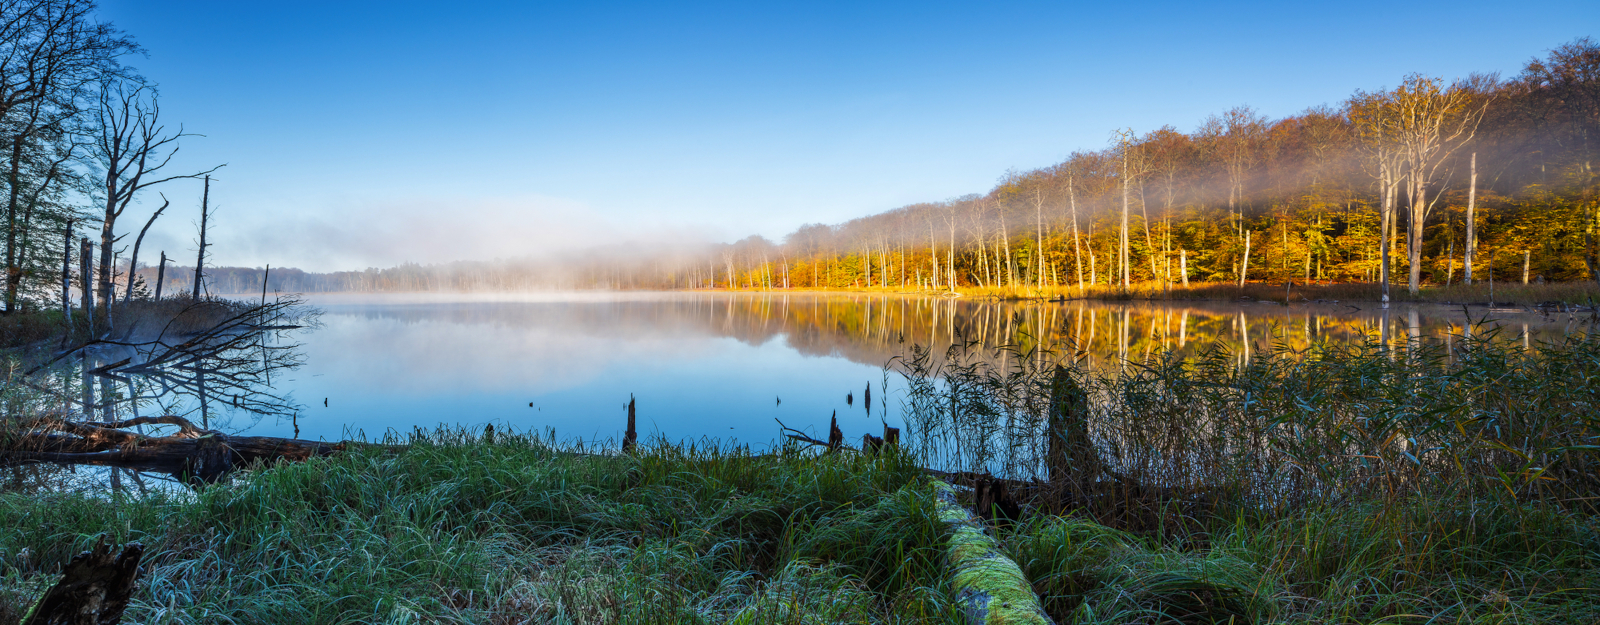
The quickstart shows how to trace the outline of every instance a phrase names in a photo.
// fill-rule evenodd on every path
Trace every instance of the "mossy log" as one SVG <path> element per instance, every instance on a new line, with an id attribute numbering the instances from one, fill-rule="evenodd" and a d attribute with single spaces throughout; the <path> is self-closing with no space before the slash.
<path id="1" fill-rule="evenodd" d="M 143 546 L 135 542 L 124 546 L 118 554 L 112 555 L 113 546 L 103 534 L 95 547 L 74 557 L 64 569 L 62 579 L 45 593 L 22 620 L 22 625 L 112 625 L 119 622 L 127 606 L 139 573 L 138 566 L 143 554 Z"/>
<path id="2" fill-rule="evenodd" d="M 956 595 L 956 599 L 971 625 L 1036 625 L 1052 623 L 1020 567 L 1003 553 L 996 541 L 986 533 L 983 524 L 968 510 L 957 501 L 953 487 L 946 482 L 934 480 L 940 520 L 951 530 L 951 536 L 947 551 L 947 561 L 951 571 L 951 583 Z"/>
<path id="3" fill-rule="evenodd" d="M 199 429 L 183 418 L 170 415 L 138 418 L 109 423 L 80 422 L 54 417 L 45 417 L 24 422 L 20 428 L 0 433 L 0 466 L 45 463 L 101 466 L 167 474 L 189 483 L 208 483 L 217 481 L 232 471 L 258 464 L 269 464 L 279 461 L 299 461 L 343 451 L 348 444 L 261 436 L 232 436 L 217 431 Z M 139 425 L 168 425 L 178 427 L 178 433 L 167 436 L 152 436 L 126 430 Z"/>

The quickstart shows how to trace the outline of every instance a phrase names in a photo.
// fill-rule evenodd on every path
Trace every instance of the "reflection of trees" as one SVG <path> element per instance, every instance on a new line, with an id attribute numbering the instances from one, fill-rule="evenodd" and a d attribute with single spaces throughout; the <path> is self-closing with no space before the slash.
<path id="1" fill-rule="evenodd" d="M 133 333 L 121 338 L 98 338 L 60 352 L 11 381 L 48 394 L 65 403 L 78 403 L 84 418 L 113 421 L 121 410 L 137 413 L 154 402 L 164 412 L 199 413 L 202 427 L 211 428 L 211 412 L 218 401 L 229 408 L 257 416 L 292 416 L 297 409 L 290 400 L 270 387 L 273 373 L 301 365 L 298 344 L 288 341 L 285 332 L 315 322 L 315 314 L 297 299 L 286 297 L 258 305 L 209 300 L 185 304 L 157 329 Z M 63 375 L 62 361 L 75 362 L 74 376 Z M 72 398 L 72 384 L 77 383 L 79 397 Z"/>
<path id="2" fill-rule="evenodd" d="M 1441 306 L 1397 309 L 1401 314 L 1336 305 L 1281 306 L 1258 303 L 1130 303 L 1121 305 L 1096 302 L 1040 303 L 897 296 L 780 294 L 736 295 L 690 294 L 653 299 L 584 302 L 430 304 L 349 309 L 355 314 L 410 323 L 430 321 L 512 328 L 538 327 L 613 339 L 677 335 L 730 337 L 755 346 L 782 336 L 787 345 L 805 355 L 843 358 L 875 367 L 906 353 L 910 344 L 928 346 L 938 358 L 959 336 L 986 346 L 1012 345 L 1022 352 L 1037 353 L 1036 346 L 1051 351 L 1080 353 L 1091 367 L 1118 367 L 1126 361 L 1147 363 L 1170 351 L 1187 358 L 1216 347 L 1247 364 L 1252 355 L 1274 346 L 1302 350 L 1320 342 L 1351 344 L 1371 339 L 1399 346 L 1409 337 L 1449 341 L 1464 331 L 1465 316 L 1458 310 Z M 1552 338 L 1566 333 L 1563 327 L 1529 314 L 1530 332 Z"/>
<path id="3" fill-rule="evenodd" d="M 227 435 L 213 429 L 212 412 L 217 403 L 256 416 L 294 416 L 298 407 L 270 387 L 273 373 L 300 366 L 299 345 L 286 341 L 285 332 L 315 322 L 315 313 L 293 298 L 282 298 L 258 305 L 214 300 L 149 304 L 153 311 L 180 305 L 159 330 L 129 334 L 121 339 L 98 338 L 55 355 L 24 374 L 10 377 L 5 390 L 30 389 L 31 405 L 15 412 L 0 435 L 0 466 L 47 463 L 110 466 L 112 488 L 120 488 L 121 470 L 162 473 L 188 480 L 212 481 L 243 465 L 332 453 L 337 447 L 311 441 Z M 139 415 L 154 402 L 159 413 L 149 416 Z M 199 427 L 184 417 L 199 412 Z M 175 432 L 145 431 L 149 428 L 176 428 Z M 77 367 L 61 367 L 62 361 L 74 362 Z"/>

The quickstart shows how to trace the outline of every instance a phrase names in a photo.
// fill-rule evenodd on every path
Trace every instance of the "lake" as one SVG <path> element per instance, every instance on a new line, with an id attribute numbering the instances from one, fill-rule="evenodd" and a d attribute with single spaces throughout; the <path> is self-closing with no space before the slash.
<path id="1" fill-rule="evenodd" d="M 1217 349 L 1242 362 L 1273 345 L 1298 349 L 1317 341 L 1387 341 L 1398 346 L 1412 338 L 1450 343 L 1469 331 L 1468 314 L 1508 340 L 1533 344 L 1586 326 L 1583 319 L 1560 314 L 1429 305 L 1309 304 L 1288 306 L 1267 302 L 1010 302 L 908 295 L 782 293 L 625 292 L 478 295 L 446 294 L 315 295 L 308 302 L 321 310 L 320 327 L 296 332 L 304 364 L 271 377 L 272 391 L 287 400 L 294 416 L 260 418 L 214 397 L 209 417 L 225 429 L 268 435 L 336 439 L 450 425 L 553 432 L 560 439 L 604 440 L 621 438 L 629 397 L 636 398 L 641 437 L 735 440 L 763 447 L 780 437 L 778 421 L 825 439 L 830 417 L 836 414 L 848 441 L 899 424 L 902 379 L 883 367 L 915 344 L 943 349 L 958 340 L 1078 353 L 1096 368 L 1129 366 L 1173 349 L 1186 356 Z"/>

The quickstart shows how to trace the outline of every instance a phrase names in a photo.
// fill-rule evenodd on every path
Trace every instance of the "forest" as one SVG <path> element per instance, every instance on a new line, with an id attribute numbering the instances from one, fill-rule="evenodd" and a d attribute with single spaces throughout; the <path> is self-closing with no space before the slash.
<path id="1" fill-rule="evenodd" d="M 1478 73 L 1452 82 L 1419 74 L 1407 75 L 1396 87 L 1355 91 L 1346 102 L 1273 120 L 1244 105 L 1212 116 L 1190 133 L 1168 126 L 1151 130 L 1117 129 L 1104 149 L 1076 151 L 1060 163 L 1025 171 L 1009 171 L 986 193 L 911 205 L 835 225 L 803 225 L 779 244 L 754 236 L 713 251 L 691 264 L 660 260 L 595 280 L 625 286 L 682 286 L 752 288 L 885 286 L 902 288 L 1131 286 L 1136 283 L 1335 281 L 1382 282 L 1415 292 L 1422 286 L 1499 279 L 1513 282 L 1596 280 L 1600 251 L 1595 142 L 1600 136 L 1600 44 L 1587 37 L 1556 47 L 1512 77 Z"/>
<path id="2" fill-rule="evenodd" d="M 1074 151 L 1064 161 L 1035 169 L 1007 171 L 988 192 L 905 206 L 835 225 L 805 224 L 776 243 L 758 235 L 704 249 L 648 253 L 619 247 L 559 258 L 420 264 L 321 274 L 274 270 L 274 291 L 521 290 L 543 288 L 728 288 L 751 289 L 882 287 L 938 291 L 973 287 L 1024 290 L 1187 286 L 1191 283 L 1365 282 L 1408 290 L 1493 279 L 1514 283 L 1599 280 L 1600 177 L 1594 167 L 1600 131 L 1600 44 L 1587 37 L 1557 46 L 1510 77 L 1479 73 L 1452 82 L 1419 74 L 1404 77 L 1396 87 L 1355 91 L 1347 101 L 1272 120 L 1245 105 L 1213 115 L 1191 133 L 1172 128 L 1114 130 L 1107 147 Z M 262 270 L 232 268 L 212 275 L 220 292 L 247 292 L 262 285 Z"/>
<path id="3" fill-rule="evenodd" d="M 1007 289 L 1011 290 L 1169 288 L 1197 283 L 1361 282 L 1408 290 L 1493 279 L 1516 283 L 1600 280 L 1600 178 L 1594 166 L 1600 129 L 1600 44 L 1587 37 L 1557 46 L 1510 78 L 1478 73 L 1453 82 L 1414 73 L 1392 88 L 1355 91 L 1347 101 L 1272 120 L 1245 105 L 1209 117 L 1194 131 L 1116 129 L 1104 148 L 1075 151 L 1058 164 L 1007 172 L 985 193 L 905 206 L 835 225 L 805 224 L 776 242 L 759 236 L 701 248 L 649 249 L 621 245 L 561 256 L 416 264 L 325 273 L 228 267 L 209 270 L 201 290 L 218 293 L 273 291 L 479 291 L 551 289 L 764 289 L 885 287 L 901 290 Z M 154 89 L 115 61 L 137 46 L 106 31 L 95 35 L 52 76 L 0 98 L 7 133 L 6 306 L 45 305 L 62 297 L 62 275 L 77 284 L 88 274 L 96 296 L 152 290 L 160 275 L 172 291 L 193 291 L 193 261 L 170 272 L 139 260 L 138 238 L 129 249 L 117 219 L 145 186 L 208 173 L 161 174 L 182 132 L 164 132 Z M 67 261 L 73 253 L 99 255 L 87 269 Z M 94 240 L 67 243 L 83 228 L 97 230 Z"/>
<path id="4" fill-rule="evenodd" d="M 76 290 L 81 309 L 96 309 L 101 320 L 109 323 L 108 304 L 148 292 L 139 280 L 129 285 L 127 266 L 138 266 L 145 234 L 173 203 L 165 196 L 144 224 L 130 224 L 122 218 L 129 208 L 147 202 L 166 183 L 186 179 L 206 179 L 199 223 L 205 224 L 211 173 L 219 168 L 179 172 L 171 165 L 183 139 L 195 136 L 161 115 L 158 86 L 124 61 L 145 51 L 132 37 L 95 17 L 96 5 L 88 0 L 37 0 L 0 3 L 0 181 L 3 185 L 4 274 L 3 313 L 71 309 L 71 293 Z M 203 265 L 207 245 L 202 224 L 195 264 Z"/>

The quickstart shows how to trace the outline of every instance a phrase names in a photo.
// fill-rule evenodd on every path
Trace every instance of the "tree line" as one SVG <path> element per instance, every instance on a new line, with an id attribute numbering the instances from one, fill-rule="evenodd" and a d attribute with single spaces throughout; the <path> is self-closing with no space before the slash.
<path id="1" fill-rule="evenodd" d="M 1501 280 L 1600 280 L 1600 180 L 1594 168 L 1600 129 L 1600 44 L 1583 37 L 1532 60 L 1514 77 L 1479 74 L 1452 82 L 1413 74 L 1393 88 L 1356 92 L 1346 101 L 1273 121 L 1244 105 L 1212 116 L 1191 133 L 1171 128 L 1114 131 L 1104 149 L 1077 151 L 1061 162 L 1033 170 L 1007 172 L 988 193 L 907 206 L 836 225 L 805 225 L 777 244 L 754 236 L 706 254 L 697 267 L 678 267 L 703 286 L 746 288 L 885 286 L 943 289 L 959 286 L 1031 288 L 1186 284 L 1191 281 L 1374 281 L 1416 292 L 1422 285 L 1484 280 L 1491 270 Z"/>
<path id="2" fill-rule="evenodd" d="M 97 311 L 93 318 L 105 328 L 111 327 L 110 304 L 147 293 L 148 285 L 131 277 L 125 268 L 139 266 L 143 237 L 172 204 L 166 197 L 143 224 L 126 224 L 123 215 L 166 182 L 206 178 L 200 218 L 203 225 L 209 209 L 209 174 L 216 170 L 176 172 L 170 167 L 183 138 L 192 136 L 162 117 L 157 86 L 124 61 L 145 51 L 132 37 L 96 17 L 96 4 L 89 0 L 0 0 L 0 170 L 4 207 L 4 314 L 60 307 L 70 318 L 73 290 L 79 294 L 79 309 Z M 203 227 L 194 265 L 204 265 L 206 246 Z"/>
<path id="3" fill-rule="evenodd" d="M 985 193 L 905 206 L 835 225 L 806 224 L 777 242 L 758 236 L 705 248 L 649 251 L 613 249 L 555 259 L 416 264 L 319 274 L 275 269 L 274 291 L 477 291 L 564 288 L 660 289 L 665 288 L 767 289 L 877 287 L 930 290 L 978 287 L 1021 290 L 1162 287 L 1200 282 L 1368 282 L 1415 292 L 1424 285 L 1484 281 L 1600 281 L 1600 181 L 1593 167 L 1600 133 L 1600 44 L 1585 36 L 1530 60 L 1516 76 L 1477 74 L 1453 81 L 1413 73 L 1391 88 L 1355 91 L 1346 101 L 1271 120 L 1245 105 L 1211 116 L 1194 131 L 1118 129 L 1103 148 L 1075 151 L 1058 164 L 1005 174 Z M 227 268 L 213 271 L 219 291 L 248 292 L 262 288 L 263 269 Z"/>

